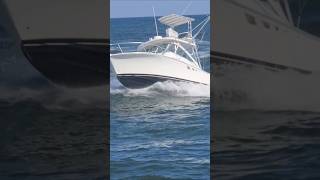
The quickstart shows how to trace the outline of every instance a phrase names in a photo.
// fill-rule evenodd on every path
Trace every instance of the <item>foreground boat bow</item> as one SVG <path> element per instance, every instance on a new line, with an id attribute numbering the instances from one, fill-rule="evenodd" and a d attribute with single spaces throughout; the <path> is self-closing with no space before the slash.
<path id="1" fill-rule="evenodd" d="M 104 85 L 108 84 L 109 66 L 108 56 L 109 42 L 107 38 L 108 32 L 107 23 L 109 19 L 106 9 L 108 5 L 107 1 L 103 0 L 84 0 L 80 1 L 72 0 L 65 1 L 39 0 L 30 0 L 26 1 L 12 0 L 4 0 L 4 3 L 14 26 L 21 48 L 25 55 L 32 65 L 48 79 L 57 84 L 70 87 L 83 87 Z"/>

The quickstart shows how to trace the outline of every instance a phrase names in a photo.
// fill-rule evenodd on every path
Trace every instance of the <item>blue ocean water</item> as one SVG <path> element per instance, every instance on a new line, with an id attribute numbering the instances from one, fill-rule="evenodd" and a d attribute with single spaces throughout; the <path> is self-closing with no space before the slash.
<path id="1" fill-rule="evenodd" d="M 138 90 L 130 90 L 123 88 L 111 71 L 110 100 L 110 157 L 111 179 L 210 179 L 210 88 L 206 86 L 183 83 L 175 83 L 171 82 L 157 83 L 150 87 Z M 153 19 L 152 17 L 139 18 L 111 19 L 111 43 L 134 41 L 145 41 L 156 34 Z M 200 46 L 200 53 L 206 69 L 210 69 L 209 62 L 210 32 L 208 29 Z M 195 25 L 207 16 L 200 15 L 198 16 L 193 16 L 196 20 Z M 163 26 L 159 24 L 159 35 L 164 35 L 165 30 Z"/>

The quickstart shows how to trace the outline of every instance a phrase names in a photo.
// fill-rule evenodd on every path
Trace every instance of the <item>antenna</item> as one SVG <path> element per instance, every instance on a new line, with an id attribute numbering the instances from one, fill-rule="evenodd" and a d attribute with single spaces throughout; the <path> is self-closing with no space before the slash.
<path id="1" fill-rule="evenodd" d="M 155 25 L 157 35 L 158 37 L 158 30 L 156 18 L 155 13 L 154 6 L 152 6 L 153 10 L 154 19 Z"/>

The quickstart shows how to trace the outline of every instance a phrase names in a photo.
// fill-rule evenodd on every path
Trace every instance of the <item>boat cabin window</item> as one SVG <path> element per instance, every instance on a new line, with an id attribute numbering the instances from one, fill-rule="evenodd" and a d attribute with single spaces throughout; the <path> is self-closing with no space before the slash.
<path id="1" fill-rule="evenodd" d="M 175 53 L 177 49 L 175 45 L 173 44 L 168 44 L 166 51 L 169 51 Z"/>
<path id="2" fill-rule="evenodd" d="M 145 50 L 146 52 L 157 53 L 161 53 L 166 49 L 166 45 L 161 45 L 157 46 L 153 46 Z"/>
<path id="3" fill-rule="evenodd" d="M 186 52 L 176 45 L 174 44 L 163 44 L 165 45 L 157 46 L 153 46 L 147 49 L 146 48 L 146 52 L 154 53 L 158 53 L 171 52 L 176 54 L 192 62 L 194 61 L 188 56 L 188 54 Z"/>
<path id="4" fill-rule="evenodd" d="M 194 62 L 193 61 L 187 53 L 182 49 L 180 47 L 173 44 L 170 44 L 167 50 L 167 52 L 169 51 L 174 53 L 190 61 L 190 62 Z M 191 55 L 192 57 L 192 54 Z"/>
<path id="5" fill-rule="evenodd" d="M 264 21 L 262 22 L 265 28 L 270 29 L 270 24 L 268 22 Z"/>
<path id="6" fill-rule="evenodd" d="M 257 24 L 254 16 L 247 14 L 245 14 L 247 20 L 250 24 L 255 25 Z"/>
<path id="7" fill-rule="evenodd" d="M 178 48 L 177 53 L 179 55 L 192 62 L 192 61 L 189 56 L 184 52 L 186 51 L 184 51 L 180 48 Z"/>

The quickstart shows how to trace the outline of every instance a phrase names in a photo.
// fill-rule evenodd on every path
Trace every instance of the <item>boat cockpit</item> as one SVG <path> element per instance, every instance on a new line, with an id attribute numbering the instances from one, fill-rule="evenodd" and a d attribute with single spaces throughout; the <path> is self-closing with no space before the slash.
<path id="1" fill-rule="evenodd" d="M 184 40 L 172 37 L 165 37 L 155 36 L 155 37 L 149 40 L 149 41 L 142 44 L 138 47 L 138 51 L 159 54 L 171 57 L 178 58 L 178 59 L 188 63 L 188 64 L 192 63 L 193 64 L 197 67 L 201 68 L 201 67 L 197 60 L 197 53 L 195 44 Z"/>

